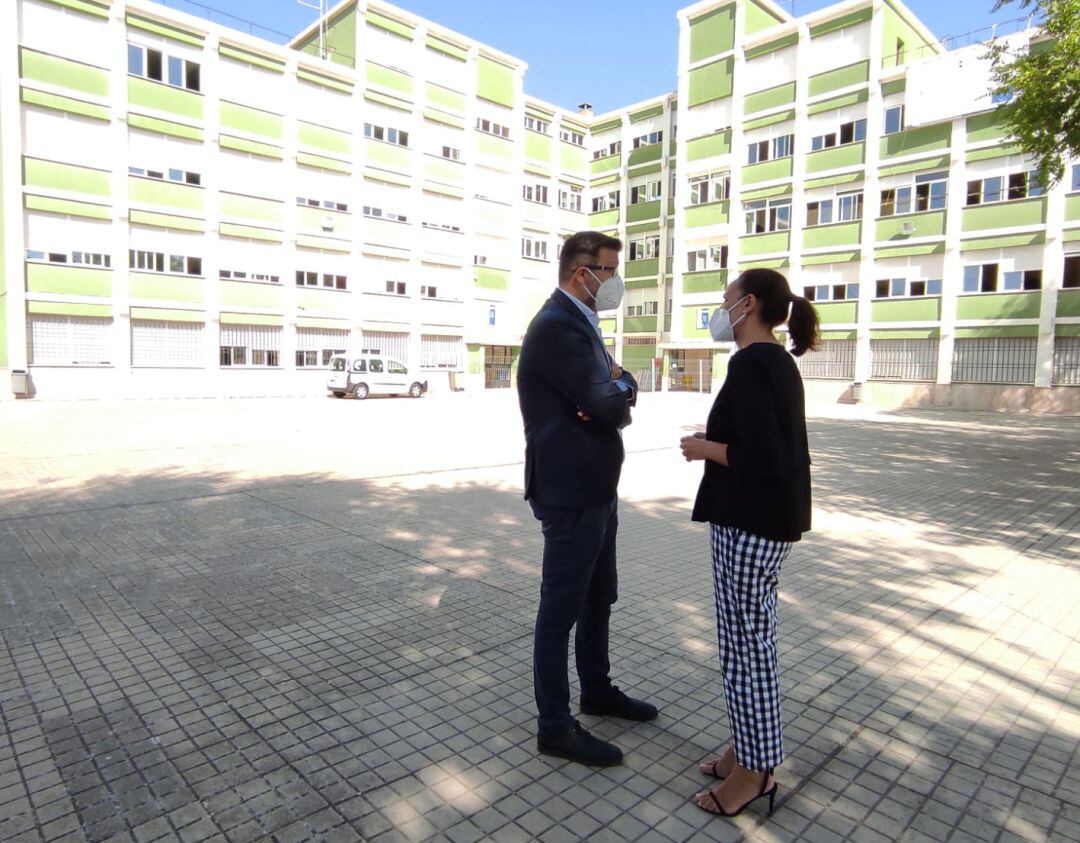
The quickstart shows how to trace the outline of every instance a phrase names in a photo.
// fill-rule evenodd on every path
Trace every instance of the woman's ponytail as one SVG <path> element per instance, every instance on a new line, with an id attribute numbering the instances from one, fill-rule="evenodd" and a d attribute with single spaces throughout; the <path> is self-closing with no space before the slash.
<path id="1" fill-rule="evenodd" d="M 806 351 L 813 350 L 817 347 L 820 338 L 819 327 L 819 318 L 815 308 L 806 298 L 792 294 L 791 301 L 791 310 L 788 322 L 789 332 L 792 342 L 791 352 L 795 356 L 802 356 Z"/>

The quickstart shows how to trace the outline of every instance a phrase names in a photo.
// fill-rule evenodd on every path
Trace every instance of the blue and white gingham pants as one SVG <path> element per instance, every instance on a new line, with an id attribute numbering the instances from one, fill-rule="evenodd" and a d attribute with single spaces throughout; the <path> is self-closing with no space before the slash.
<path id="1" fill-rule="evenodd" d="M 781 566 L 791 549 L 791 543 L 774 541 L 751 534 L 737 528 L 710 524 L 720 658 L 733 744 L 738 764 L 750 770 L 760 771 L 779 766 L 783 760 L 779 682 L 776 640 L 777 617 L 776 612 L 778 579 Z"/>

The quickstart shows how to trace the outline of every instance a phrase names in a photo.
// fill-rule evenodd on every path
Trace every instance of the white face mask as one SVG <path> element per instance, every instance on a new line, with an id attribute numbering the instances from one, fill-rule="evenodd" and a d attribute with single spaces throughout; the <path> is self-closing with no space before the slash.
<path id="1" fill-rule="evenodd" d="M 601 281 L 591 269 L 585 268 L 600 285 L 596 294 L 592 296 L 598 311 L 617 309 L 620 305 L 624 294 L 625 287 L 623 279 L 616 272 L 606 281 Z M 586 292 L 589 292 L 586 285 Z"/>
<path id="2" fill-rule="evenodd" d="M 745 295 L 728 309 L 718 308 L 714 311 L 709 323 L 710 334 L 715 342 L 729 342 L 734 341 L 734 326 L 745 318 L 745 313 L 732 323 L 729 311 L 746 299 Z"/>

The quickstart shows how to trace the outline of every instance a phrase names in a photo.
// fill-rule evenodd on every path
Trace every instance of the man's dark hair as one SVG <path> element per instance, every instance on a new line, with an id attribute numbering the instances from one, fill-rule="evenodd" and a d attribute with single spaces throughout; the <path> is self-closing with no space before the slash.
<path id="1" fill-rule="evenodd" d="M 583 264 L 596 263 L 600 249 L 612 249 L 618 252 L 622 250 L 622 243 L 619 239 L 594 231 L 583 231 L 573 235 L 565 241 L 562 248 L 559 266 L 559 285 L 565 284 L 575 269 Z"/>

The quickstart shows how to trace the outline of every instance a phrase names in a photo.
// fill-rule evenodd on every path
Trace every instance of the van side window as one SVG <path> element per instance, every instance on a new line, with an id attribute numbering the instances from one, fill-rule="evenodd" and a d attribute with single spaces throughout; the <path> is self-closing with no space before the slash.
<path id="1" fill-rule="evenodd" d="M 370 360 L 370 372 L 375 373 L 383 373 L 383 362 L 380 360 Z"/>
<path id="2" fill-rule="evenodd" d="M 387 361 L 387 369 L 389 373 L 396 374 L 407 374 L 408 372 L 407 368 L 401 364 L 395 361 Z"/>
<path id="3" fill-rule="evenodd" d="M 365 373 L 367 370 L 367 361 L 363 359 L 358 359 L 353 361 L 353 372 Z"/>

